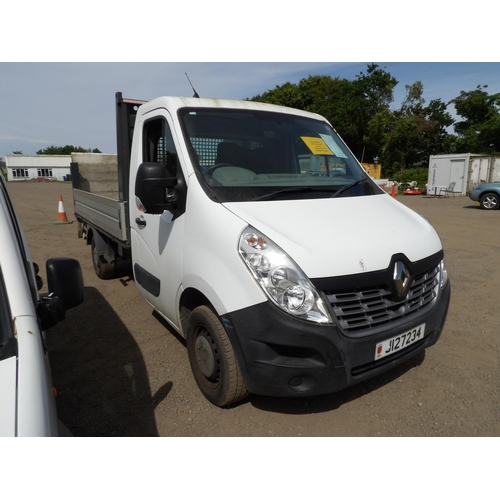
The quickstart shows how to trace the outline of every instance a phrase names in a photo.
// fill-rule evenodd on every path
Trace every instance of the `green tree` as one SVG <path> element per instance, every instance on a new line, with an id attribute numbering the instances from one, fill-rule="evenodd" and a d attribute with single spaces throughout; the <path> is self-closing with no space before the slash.
<path id="1" fill-rule="evenodd" d="M 393 90 L 399 82 L 384 69 L 375 64 L 369 64 L 366 73 L 361 72 L 353 83 L 355 92 L 350 104 L 352 125 L 354 134 L 349 145 L 351 149 L 359 159 L 368 162 L 378 162 L 384 145 L 380 141 L 380 134 L 385 127 L 390 116 L 390 106 L 393 101 Z M 376 129 L 378 138 L 369 136 Z"/>
<path id="2" fill-rule="evenodd" d="M 328 76 L 310 76 L 301 80 L 298 84 L 286 83 L 262 94 L 254 97 L 249 100 L 288 106 L 320 114 L 329 120 L 359 159 L 363 157 L 367 161 L 371 161 L 377 152 L 377 148 L 371 143 L 367 145 L 365 138 L 368 132 L 370 120 L 378 113 L 388 108 L 393 99 L 393 89 L 398 82 L 388 73 L 375 64 L 369 64 L 366 73 L 361 72 L 354 81 Z"/>
<path id="3" fill-rule="evenodd" d="M 452 152 L 456 138 L 456 136 L 448 132 L 448 128 L 453 125 L 454 119 L 447 110 L 447 104 L 440 99 L 432 99 L 424 111 L 427 119 L 427 127 L 422 130 L 427 155 L 444 154 Z"/>
<path id="4" fill-rule="evenodd" d="M 449 152 L 453 139 L 446 130 L 453 122 L 451 115 L 446 111 L 446 104 L 438 99 L 432 100 L 427 107 L 423 98 L 423 83 L 418 81 L 411 85 L 406 85 L 406 95 L 401 105 L 400 109 L 377 114 L 371 124 L 368 140 L 371 144 L 377 141 L 381 146 L 378 159 L 384 166 L 384 175 L 390 176 L 407 168 L 427 166 L 429 155 Z"/>
<path id="5" fill-rule="evenodd" d="M 287 82 L 284 85 L 278 86 L 271 90 L 265 92 L 261 95 L 255 96 L 248 100 L 262 102 L 300 109 L 306 109 L 302 99 L 298 85 Z"/>
<path id="6" fill-rule="evenodd" d="M 466 152 L 492 154 L 500 152 L 500 93 L 490 94 L 486 91 L 487 85 L 484 86 L 478 85 L 475 90 L 467 92 L 461 91 L 459 96 L 449 102 L 455 105 L 456 113 L 464 119 L 455 123 L 454 130 L 458 136 L 455 148 L 455 152 Z"/>
<path id="7" fill-rule="evenodd" d="M 455 122 L 447 110 L 447 105 L 439 99 L 431 100 L 427 107 L 423 95 L 424 88 L 421 80 L 406 86 L 406 96 L 399 109 L 392 111 L 393 93 L 398 81 L 384 69 L 375 64 L 369 64 L 365 73 L 361 72 L 354 81 L 326 76 L 310 76 L 301 80 L 298 84 L 286 83 L 251 99 L 251 100 L 283 105 L 318 113 L 326 117 L 344 139 L 355 156 L 361 161 L 383 163 L 383 176 L 389 176 L 408 168 L 426 167 L 430 154 L 443 154 L 452 152 L 457 138 L 446 130 Z"/>
<path id="8" fill-rule="evenodd" d="M 86 149 L 80 146 L 76 147 L 72 145 L 68 145 L 61 147 L 52 145 L 44 149 L 42 149 L 36 152 L 37 155 L 71 155 L 72 152 L 91 153 L 102 153 L 98 148 L 91 149 L 91 148 Z"/>
<path id="9" fill-rule="evenodd" d="M 305 110 L 325 116 L 353 150 L 354 154 L 362 154 L 356 147 L 359 136 L 359 132 L 353 119 L 353 114 L 356 110 L 355 106 L 356 92 L 352 82 L 346 79 L 334 78 L 327 76 L 311 76 L 307 79 L 303 79 L 299 84 L 299 90 Z"/>
<path id="10" fill-rule="evenodd" d="M 383 69 L 376 64 L 369 64 L 367 68 L 366 74 L 362 72 L 357 76 L 356 82 L 359 90 L 366 103 L 370 113 L 375 113 L 379 111 L 383 108 L 387 108 L 393 101 L 393 91 L 395 87 L 399 82 Z"/>

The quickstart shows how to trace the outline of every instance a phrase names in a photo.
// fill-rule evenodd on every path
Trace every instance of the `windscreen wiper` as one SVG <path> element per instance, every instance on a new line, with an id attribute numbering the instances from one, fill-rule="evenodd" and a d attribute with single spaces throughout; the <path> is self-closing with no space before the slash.
<path id="1" fill-rule="evenodd" d="M 349 184 L 345 185 L 338 189 L 337 190 L 334 186 L 326 187 L 300 186 L 283 189 L 267 193 L 263 195 L 254 198 L 250 201 L 259 201 L 267 199 L 272 199 L 288 193 L 297 192 L 325 192 L 329 193 L 333 191 L 333 194 L 329 197 L 333 198 L 337 196 L 343 192 L 358 184 L 367 180 L 367 178 L 362 178 L 364 179 L 359 179 Z"/>
<path id="2" fill-rule="evenodd" d="M 298 186 L 279 190 L 267 193 L 263 195 L 254 198 L 250 201 L 260 201 L 266 199 L 272 199 L 288 193 L 297 192 L 332 192 L 332 189 L 324 187 L 316 187 Z"/>
<path id="3" fill-rule="evenodd" d="M 362 182 L 366 181 L 369 178 L 362 178 L 364 179 L 359 179 L 349 184 L 345 185 L 332 194 L 331 198 L 335 198 L 336 197 L 347 190 L 357 185 Z"/>

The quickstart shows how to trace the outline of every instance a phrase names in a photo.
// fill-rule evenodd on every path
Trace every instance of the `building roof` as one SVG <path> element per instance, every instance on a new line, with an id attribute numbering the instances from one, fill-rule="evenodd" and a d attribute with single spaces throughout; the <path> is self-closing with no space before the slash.
<path id="1" fill-rule="evenodd" d="M 17 168 L 21 167 L 28 168 L 32 167 L 37 168 L 56 168 L 60 167 L 69 169 L 71 161 L 71 155 L 23 155 L 13 154 L 11 155 L 5 155 L 5 161 L 7 168 Z"/>

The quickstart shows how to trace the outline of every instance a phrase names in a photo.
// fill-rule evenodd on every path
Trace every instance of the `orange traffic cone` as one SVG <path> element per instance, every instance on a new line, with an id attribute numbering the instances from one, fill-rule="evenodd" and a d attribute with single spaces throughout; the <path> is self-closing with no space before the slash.
<path id="1" fill-rule="evenodd" d="M 67 218 L 63 202 L 62 195 L 59 196 L 58 213 L 58 220 L 53 223 L 56 224 L 69 224 L 73 223 L 73 221 L 69 221 Z"/>
<path id="2" fill-rule="evenodd" d="M 396 198 L 397 193 L 396 190 L 396 186 L 394 183 L 392 186 L 391 196 L 394 198 Z"/>

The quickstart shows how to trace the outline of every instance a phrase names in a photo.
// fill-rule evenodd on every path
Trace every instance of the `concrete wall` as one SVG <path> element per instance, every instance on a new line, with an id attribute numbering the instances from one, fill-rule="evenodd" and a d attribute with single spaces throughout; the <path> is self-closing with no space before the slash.
<path id="1" fill-rule="evenodd" d="M 89 153 L 72 153 L 71 157 L 71 161 L 78 164 L 79 177 L 78 182 L 81 190 L 118 200 L 119 199 L 118 184 L 118 176 L 117 155 L 113 154 Z"/>

